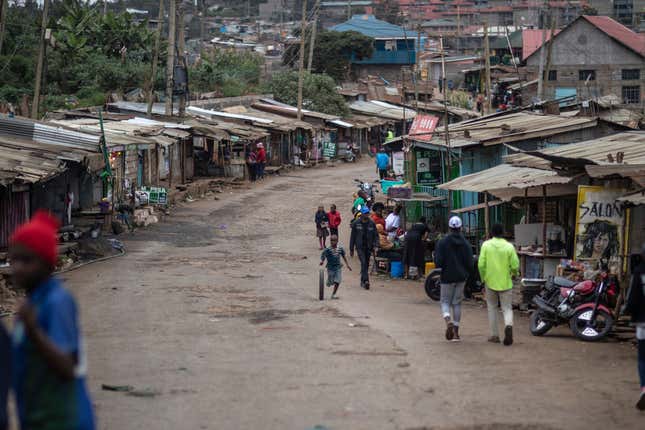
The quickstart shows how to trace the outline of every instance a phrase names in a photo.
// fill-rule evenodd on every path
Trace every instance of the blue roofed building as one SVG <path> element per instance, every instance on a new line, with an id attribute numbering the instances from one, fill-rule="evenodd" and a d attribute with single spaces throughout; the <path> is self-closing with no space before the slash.
<path id="1" fill-rule="evenodd" d="M 376 75 L 392 80 L 400 79 L 400 70 L 402 66 L 410 66 L 415 64 L 417 55 L 420 50 L 417 44 L 417 32 L 409 31 L 402 27 L 377 19 L 372 15 L 355 15 L 350 19 L 329 29 L 333 31 L 355 31 L 374 39 L 374 53 L 370 58 L 352 61 L 352 69 L 357 76 Z M 423 46 L 424 39 L 422 36 L 420 45 Z"/>

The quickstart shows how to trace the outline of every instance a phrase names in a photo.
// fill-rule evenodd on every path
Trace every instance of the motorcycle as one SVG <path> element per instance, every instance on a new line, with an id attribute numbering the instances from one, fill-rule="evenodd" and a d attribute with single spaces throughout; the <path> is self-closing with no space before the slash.
<path id="1" fill-rule="evenodd" d="M 441 293 L 441 275 L 442 269 L 438 268 L 434 268 L 427 276 L 424 287 L 427 295 L 434 301 L 439 301 Z M 478 293 L 482 291 L 484 287 L 484 285 L 481 280 L 477 266 L 477 256 L 474 260 L 473 276 L 469 277 L 464 288 L 464 296 L 467 298 L 471 298 L 474 293 Z"/>
<path id="2" fill-rule="evenodd" d="M 596 282 L 589 280 L 578 282 L 571 281 L 565 278 L 555 277 L 552 282 L 548 283 L 537 296 L 533 298 L 532 303 L 538 308 L 530 316 L 530 332 L 535 336 L 541 336 L 557 325 L 568 324 L 574 335 L 579 339 L 586 341 L 597 341 L 607 336 L 613 327 L 614 319 L 610 306 L 617 296 L 618 287 L 616 282 L 603 271 Z"/>
<path id="3" fill-rule="evenodd" d="M 342 159 L 343 161 L 348 162 L 356 162 L 357 156 L 356 150 L 354 148 L 352 144 L 348 144 L 346 148 L 345 153 Z"/>
<path id="4" fill-rule="evenodd" d="M 373 201 L 374 201 L 376 190 L 373 183 L 368 182 L 364 182 L 358 179 L 354 179 L 354 181 L 358 183 L 358 188 L 366 193 L 367 197 Z"/>

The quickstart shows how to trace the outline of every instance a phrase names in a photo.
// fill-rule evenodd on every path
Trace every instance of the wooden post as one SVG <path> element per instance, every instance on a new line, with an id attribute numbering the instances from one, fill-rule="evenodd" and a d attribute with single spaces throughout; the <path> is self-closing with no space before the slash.
<path id="1" fill-rule="evenodd" d="M 489 230 L 490 220 L 489 222 L 490 214 L 490 208 L 489 204 L 488 193 L 486 192 L 484 193 L 485 211 L 485 236 L 488 240 L 489 236 Z"/>
<path id="2" fill-rule="evenodd" d="M 530 222 L 530 217 L 529 210 L 530 208 L 528 200 L 528 187 L 524 189 L 524 196 L 525 216 L 525 224 L 529 224 Z"/>
<path id="3" fill-rule="evenodd" d="M 159 57 L 159 52 L 164 20 L 164 9 L 163 0 L 159 0 L 159 10 L 157 28 L 153 53 L 153 57 L 151 70 L 151 74 L 149 82 L 147 105 L 147 115 L 150 119 L 152 116 L 152 111 L 154 100 L 154 82 L 155 84 Z"/>
<path id="4" fill-rule="evenodd" d="M 547 253 L 547 226 L 546 217 L 547 211 L 546 213 L 547 195 L 547 186 L 543 184 L 542 189 L 543 198 L 542 219 L 542 224 L 543 230 L 542 234 L 543 246 L 543 256 L 546 257 Z"/>
<path id="5" fill-rule="evenodd" d="M 181 66 L 185 68 L 186 64 L 185 57 L 185 36 L 184 13 L 184 8 L 180 3 L 178 14 L 179 25 L 178 30 L 178 59 Z M 179 101 L 178 113 L 180 117 L 184 117 L 187 102 L 186 100 L 187 96 L 186 92 L 187 88 L 187 84 L 186 87 L 180 96 Z M 186 79 L 189 71 L 185 69 L 186 75 Z"/>
<path id="6" fill-rule="evenodd" d="M 168 146 L 169 166 L 168 182 L 169 186 L 168 187 L 168 194 L 172 188 L 173 174 L 173 169 L 174 161 L 173 163 L 174 153 L 174 147 L 176 143 Z"/>
<path id="7" fill-rule="evenodd" d="M 43 8 L 41 26 L 41 30 L 39 42 L 39 50 L 37 59 L 35 80 L 34 85 L 34 94 L 31 115 L 32 119 L 38 119 L 40 100 L 41 85 L 42 83 L 46 44 L 45 37 L 47 28 L 49 7 L 49 0 L 43 0 Z"/>
<path id="8" fill-rule="evenodd" d="M 166 89 L 165 112 L 166 116 L 173 116 L 173 110 L 174 67 L 175 59 L 176 31 L 176 0 L 169 0 L 169 29 L 167 50 L 166 77 Z"/>
<path id="9" fill-rule="evenodd" d="M 445 52 L 443 44 L 443 38 L 440 36 L 440 45 L 442 65 L 442 72 L 444 108 L 444 135 L 447 157 L 448 175 L 447 182 L 451 181 L 452 167 L 452 159 L 450 143 L 449 126 L 448 100 L 445 57 Z M 450 214 L 452 207 L 452 190 L 448 190 L 448 200 L 447 202 L 448 214 Z"/>
<path id="10" fill-rule="evenodd" d="M 484 38 L 485 58 L 486 80 L 487 107 L 488 113 L 490 113 L 492 109 L 491 81 L 490 51 L 489 39 L 488 32 L 488 23 L 484 21 Z"/>
<path id="11" fill-rule="evenodd" d="M 0 0 L 0 55 L 2 55 L 2 50 L 4 39 L 6 28 L 6 18 L 8 14 L 9 9 L 8 0 Z"/>
<path id="12" fill-rule="evenodd" d="M 304 69 L 304 57 L 305 41 L 306 33 L 305 35 L 306 25 L 306 10 L 307 0 L 303 0 L 302 7 L 302 15 L 301 28 L 300 41 L 299 64 L 298 91 L 297 102 L 297 119 L 300 121 L 302 118 L 302 105 L 303 91 Z"/>
<path id="13" fill-rule="evenodd" d="M 314 8 L 314 12 L 311 32 L 308 61 L 307 70 L 310 74 L 312 69 L 314 49 L 317 29 L 317 22 L 319 6 L 320 0 L 316 0 Z"/>

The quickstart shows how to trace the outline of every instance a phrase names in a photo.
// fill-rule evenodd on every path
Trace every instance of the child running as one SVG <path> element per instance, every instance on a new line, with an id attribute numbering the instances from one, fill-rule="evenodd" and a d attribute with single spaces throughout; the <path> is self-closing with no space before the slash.
<path id="1" fill-rule="evenodd" d="M 319 241 L 320 251 L 326 248 L 326 239 L 329 234 L 329 229 L 328 231 L 329 223 L 329 218 L 323 206 L 319 206 L 317 211 L 315 214 L 315 222 L 316 226 L 317 234 Z"/>
<path id="2" fill-rule="evenodd" d="M 320 265 L 322 266 L 327 259 L 327 287 L 334 285 L 332 296 L 331 299 L 338 299 L 337 293 L 342 279 L 342 270 L 341 257 L 350 272 L 352 270 L 346 258 L 344 249 L 338 245 L 338 236 L 333 234 L 330 238 L 330 247 L 328 247 L 322 252 Z"/>

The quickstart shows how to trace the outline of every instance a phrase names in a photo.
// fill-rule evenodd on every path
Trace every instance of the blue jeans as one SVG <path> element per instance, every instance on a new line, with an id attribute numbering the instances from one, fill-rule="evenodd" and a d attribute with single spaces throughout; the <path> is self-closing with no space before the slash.
<path id="1" fill-rule="evenodd" d="M 459 283 L 441 283 L 441 291 L 440 300 L 441 310 L 443 318 L 451 318 L 451 308 L 452 310 L 452 321 L 454 325 L 459 326 L 461 315 L 461 303 L 463 299 L 464 293 L 465 282 L 461 282 Z"/>
<path id="2" fill-rule="evenodd" d="M 258 163 L 257 166 L 257 175 L 258 179 L 262 179 L 264 177 L 265 163 Z"/>

